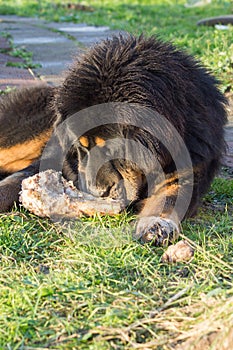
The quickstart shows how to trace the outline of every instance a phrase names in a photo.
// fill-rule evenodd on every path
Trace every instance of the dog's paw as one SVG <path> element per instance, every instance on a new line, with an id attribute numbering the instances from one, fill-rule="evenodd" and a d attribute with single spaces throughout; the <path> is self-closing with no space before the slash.
<path id="1" fill-rule="evenodd" d="M 152 242 L 156 246 L 165 246 L 177 239 L 179 234 L 179 228 L 175 222 L 170 219 L 163 218 L 154 216 L 147 217 L 142 217 L 139 221 L 137 225 L 136 231 L 135 238 L 139 240 L 143 243 Z"/>

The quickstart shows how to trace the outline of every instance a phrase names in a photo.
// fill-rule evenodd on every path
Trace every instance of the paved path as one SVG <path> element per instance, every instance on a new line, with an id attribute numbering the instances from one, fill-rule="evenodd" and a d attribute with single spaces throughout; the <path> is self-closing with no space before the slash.
<path id="1" fill-rule="evenodd" d="M 41 79 L 54 85 L 60 84 L 64 77 L 64 73 L 72 62 L 74 57 L 79 54 L 86 48 L 97 42 L 118 32 L 110 30 L 108 27 L 100 27 L 88 26 L 85 24 L 61 23 L 49 22 L 34 18 L 26 18 L 14 16 L 0 16 L 0 32 L 7 32 L 12 36 L 14 44 L 33 53 L 33 62 L 41 64 L 40 68 L 32 69 L 34 71 L 12 67 L 7 67 L 7 62 L 17 62 L 17 58 L 8 57 L 9 46 L 8 41 L 0 38 L 0 49 L 4 48 L 4 53 L 0 55 L 0 89 L 4 89 L 7 86 L 16 86 L 34 84 L 36 80 Z M 229 122 L 226 128 L 226 139 L 228 146 L 228 153 L 222 163 L 233 168 L 233 93 L 230 97 L 229 118 Z"/>
<path id="2" fill-rule="evenodd" d="M 233 93 L 229 94 L 228 97 L 229 104 L 228 111 L 228 123 L 225 129 L 226 130 L 225 139 L 227 143 L 228 150 L 227 151 L 227 155 L 224 157 L 223 164 L 224 165 L 228 166 L 233 168 Z"/>
<path id="3" fill-rule="evenodd" d="M 34 73 L 38 75 L 46 81 L 55 84 L 61 83 L 63 72 L 67 69 L 73 60 L 73 57 L 81 52 L 86 47 L 88 47 L 98 41 L 110 36 L 115 33 L 119 33 L 119 31 L 113 31 L 106 27 L 102 27 L 88 26 L 84 24 L 62 23 L 48 22 L 34 18 L 26 18 L 14 16 L 0 16 L 0 32 L 7 32 L 12 36 L 14 45 L 25 48 L 27 50 L 33 53 L 33 61 L 40 64 L 42 68 L 33 69 Z"/>

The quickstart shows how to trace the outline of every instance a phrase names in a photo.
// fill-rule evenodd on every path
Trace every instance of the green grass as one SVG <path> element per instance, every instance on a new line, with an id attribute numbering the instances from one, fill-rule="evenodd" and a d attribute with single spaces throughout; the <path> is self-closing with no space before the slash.
<path id="1" fill-rule="evenodd" d="M 135 218 L 124 214 L 111 218 L 97 216 L 93 219 L 84 219 L 71 225 L 62 226 L 30 214 L 22 209 L 0 215 L 0 349 L 65 349 L 89 349 L 93 350 L 116 349 L 193 349 L 189 342 L 199 344 L 195 349 L 207 349 L 206 342 L 212 339 L 212 350 L 223 349 L 223 343 L 231 335 L 233 323 L 233 260 L 232 256 L 233 240 L 233 181 L 228 175 L 215 180 L 197 216 L 183 223 L 181 238 L 188 237 L 195 250 L 194 258 L 189 262 L 170 265 L 160 262 L 164 249 L 140 244 L 131 238 L 135 227 Z M 229 1 L 212 1 L 211 5 L 201 8 L 185 9 L 182 1 L 137 0 L 129 1 L 87 1 L 96 11 L 75 13 L 59 5 L 63 1 L 0 1 L 0 13 L 42 17 L 51 20 L 63 20 L 110 26 L 135 33 L 159 34 L 162 38 L 171 40 L 198 57 L 223 80 L 222 87 L 224 91 L 232 89 L 233 82 L 231 73 L 233 62 L 232 29 L 221 31 L 212 28 L 196 27 L 196 21 L 206 16 L 233 13 L 233 4 Z"/>
<path id="2" fill-rule="evenodd" d="M 0 53 L 7 54 L 8 56 L 8 61 L 5 65 L 9 67 L 26 68 L 36 68 L 41 66 L 38 64 L 34 64 L 32 60 L 32 53 L 27 51 L 23 48 L 19 48 L 15 46 L 12 40 L 12 38 L 10 34 L 5 32 L 0 32 L 0 37 L 4 37 L 8 39 L 10 47 L 10 50 L 0 49 Z M 22 59 L 22 62 L 11 62 L 11 56 L 13 57 L 17 57 Z M 7 91 L 5 92 L 10 92 L 8 91 Z"/>
<path id="3" fill-rule="evenodd" d="M 131 349 L 135 348 L 166 349 L 179 343 L 181 337 L 184 342 L 199 339 L 191 334 L 193 326 L 199 338 L 213 331 L 222 342 L 228 328 L 232 322 L 233 301 L 232 214 L 233 180 L 216 179 L 198 216 L 185 222 L 181 236 L 187 236 L 195 250 L 195 256 L 191 262 L 171 265 L 162 263 L 161 259 L 164 249 L 140 244 L 132 239 L 132 235 L 135 225 L 134 218 L 123 214 L 113 218 L 97 216 L 93 219 L 85 219 L 66 227 L 36 217 L 24 211 L 14 211 L 0 216 L 1 269 L 0 274 L 1 287 L 0 296 L 0 349 L 45 349 Z"/>
<path id="4" fill-rule="evenodd" d="M 233 1 L 213 0 L 211 4 L 206 6 L 194 8 L 188 8 L 184 7 L 186 0 L 114 0 L 91 0 L 85 3 L 92 7 L 95 11 L 81 11 L 68 8 L 64 5 L 73 1 L 65 1 L 57 0 L 52 2 L 47 0 L 36 1 L 32 0 L 7 0 L 0 0 L 0 14 L 16 14 L 26 16 L 38 16 L 47 20 L 64 21 L 84 22 L 97 25 L 107 25 L 111 27 L 128 31 L 135 34 L 143 33 L 150 34 L 156 34 L 167 40 L 171 40 L 177 45 L 185 49 L 190 53 L 196 56 L 222 80 L 222 87 L 223 91 L 233 90 L 233 45 L 232 41 L 233 33 L 233 26 L 229 26 L 229 30 L 218 30 L 211 27 L 196 27 L 196 22 L 202 18 L 225 14 L 233 14 Z"/>
<path id="5" fill-rule="evenodd" d="M 14 57 L 18 57 L 22 59 L 24 61 L 22 62 L 11 62 L 9 58 L 9 62 L 7 62 L 6 66 L 12 67 L 23 68 L 31 68 L 31 69 L 40 67 L 40 64 L 34 64 L 32 60 L 32 53 L 28 51 L 23 48 L 18 48 L 13 45 L 15 44 L 12 44 L 12 50 L 9 52 L 8 52 L 10 56 Z"/>

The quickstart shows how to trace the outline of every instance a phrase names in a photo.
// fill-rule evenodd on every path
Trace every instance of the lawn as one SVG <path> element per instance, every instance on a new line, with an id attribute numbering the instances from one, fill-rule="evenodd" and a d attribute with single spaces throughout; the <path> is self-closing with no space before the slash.
<path id="1" fill-rule="evenodd" d="M 0 215 L 0 249 L 1 259 L 0 282 L 0 349 L 150 349 L 169 350 L 208 349 L 221 350 L 233 348 L 233 207 L 232 203 L 233 193 L 232 169 L 221 170 L 221 176 L 215 180 L 197 216 L 183 223 L 181 238 L 187 237 L 196 252 L 191 262 L 171 264 L 162 263 L 160 259 L 165 249 L 137 243 L 132 237 L 135 226 L 135 217 L 125 214 L 112 218 L 98 216 L 64 225 L 40 219 L 22 209 L 15 208 L 12 212 Z M 159 34 L 162 38 L 171 40 L 196 56 L 222 80 L 222 91 L 233 91 L 233 29 L 225 30 L 196 26 L 196 21 L 204 17 L 233 13 L 233 3 L 229 1 L 212 1 L 211 5 L 199 8 L 184 8 L 184 1 L 141 0 L 123 1 L 89 1 L 85 11 L 70 10 L 64 1 L 31 1 L 0 0 L 0 13 L 42 17 L 51 20 L 75 21 L 106 25 L 135 33 Z"/>
<path id="2" fill-rule="evenodd" d="M 197 27 L 196 22 L 203 18 L 233 13 L 233 4 L 231 0 L 226 1 L 222 0 L 212 0 L 211 5 L 207 6 L 188 8 L 184 6 L 186 0 L 91 0 L 86 2 L 65 0 L 54 0 L 54 1 L 42 0 L 38 1 L 32 0 L 0 0 L 0 14 L 16 14 L 24 16 L 38 16 L 47 20 L 60 21 L 72 21 L 78 23 L 85 22 L 89 24 L 102 25 L 106 25 L 112 28 L 121 29 L 136 34 L 144 32 L 148 34 L 156 34 L 167 40 L 172 40 L 176 45 L 188 50 L 188 52 L 195 55 L 222 80 L 222 89 L 225 91 L 232 89 L 233 81 L 232 73 L 233 57 L 233 26 L 229 27 L 228 30 L 218 30 L 214 28 L 202 26 Z M 86 8 L 74 10 L 69 4 L 73 3 L 80 4 L 89 4 Z"/>

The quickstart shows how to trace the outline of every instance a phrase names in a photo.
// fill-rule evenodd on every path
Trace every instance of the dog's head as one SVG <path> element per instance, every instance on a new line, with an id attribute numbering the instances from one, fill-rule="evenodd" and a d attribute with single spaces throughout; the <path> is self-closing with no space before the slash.
<path id="1" fill-rule="evenodd" d="M 150 161 L 144 153 L 146 149 L 137 138 L 138 131 L 133 128 L 126 131 L 118 125 L 106 125 L 101 128 L 96 128 L 86 133 L 77 139 L 68 153 L 66 159 L 63 169 L 63 173 L 66 178 L 73 181 L 76 187 L 80 190 L 91 194 L 98 197 L 109 197 L 115 199 L 123 198 L 128 202 L 132 202 L 147 195 L 147 180 L 145 174 L 146 170 L 145 167 Z"/>

